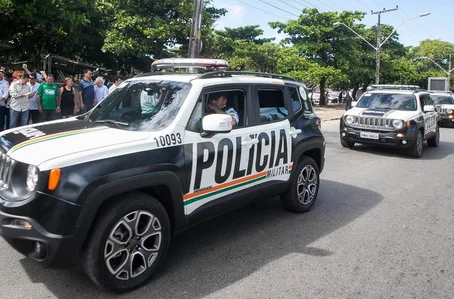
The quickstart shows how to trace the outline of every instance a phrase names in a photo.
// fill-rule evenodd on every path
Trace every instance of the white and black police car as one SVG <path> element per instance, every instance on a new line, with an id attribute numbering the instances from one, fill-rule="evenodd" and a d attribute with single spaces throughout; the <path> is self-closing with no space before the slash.
<path id="1" fill-rule="evenodd" d="M 284 206 L 294 212 L 307 212 L 316 200 L 320 184 L 319 176 L 324 166 L 325 141 L 320 129 L 320 119 L 314 114 L 303 85 L 290 78 L 272 74 L 232 72 L 222 69 L 228 66 L 227 61 L 200 59 L 170 59 L 153 62 L 155 68 L 180 67 L 212 69 L 203 73 L 162 72 L 145 74 L 127 80 L 88 113 L 77 117 L 11 129 L 0 133 L 0 235 L 16 250 L 48 267 L 66 267 L 79 260 L 88 275 L 99 287 L 120 292 L 138 287 L 153 275 L 164 259 L 172 234 L 203 220 L 265 197 L 279 195 Z M 221 98 L 224 105 L 214 109 L 212 104 Z"/>
<path id="2" fill-rule="evenodd" d="M 454 95 L 450 92 L 431 92 L 430 96 L 433 100 L 436 108 L 436 110 L 439 116 L 439 121 L 440 125 L 454 127 Z"/>
<path id="3" fill-rule="evenodd" d="M 428 91 L 419 89 L 416 85 L 372 85 L 372 89 L 361 96 L 355 107 L 345 112 L 340 122 L 340 141 L 343 147 L 353 148 L 356 143 L 386 146 L 407 150 L 410 156 L 418 158 L 423 155 L 423 144 L 426 139 L 430 147 L 438 147 L 440 135 L 438 115 L 434 103 Z"/>

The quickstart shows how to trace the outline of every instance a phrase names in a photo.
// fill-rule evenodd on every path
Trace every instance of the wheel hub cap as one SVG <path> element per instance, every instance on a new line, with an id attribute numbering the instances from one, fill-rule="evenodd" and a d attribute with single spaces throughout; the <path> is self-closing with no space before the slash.
<path id="1" fill-rule="evenodd" d="M 124 216 L 115 224 L 108 237 L 104 249 L 104 257 L 106 265 L 110 273 L 120 280 L 128 280 L 136 277 L 144 273 L 153 263 L 157 258 L 161 243 L 162 229 L 159 220 L 152 214 L 146 211 L 135 211 Z"/>
<path id="2" fill-rule="evenodd" d="M 306 165 L 301 171 L 298 177 L 297 184 L 297 194 L 299 202 L 305 205 L 312 203 L 314 199 L 317 189 L 318 181 L 317 174 L 314 168 L 310 165 Z"/>

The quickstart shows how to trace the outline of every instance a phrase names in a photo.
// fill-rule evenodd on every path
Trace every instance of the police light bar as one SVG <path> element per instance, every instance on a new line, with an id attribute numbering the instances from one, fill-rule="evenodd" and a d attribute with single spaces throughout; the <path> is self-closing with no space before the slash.
<path id="1" fill-rule="evenodd" d="M 218 59 L 193 58 L 192 58 L 170 58 L 166 59 L 161 59 L 156 61 L 152 63 L 151 68 L 154 69 L 180 68 L 186 69 L 189 68 L 215 69 L 223 69 L 228 68 L 229 64 L 226 60 Z"/>
<path id="2" fill-rule="evenodd" d="M 377 84 L 375 85 L 371 85 L 372 88 L 378 90 L 384 90 L 382 89 L 389 90 L 415 90 L 420 89 L 420 87 L 416 85 L 391 85 L 381 84 Z"/>

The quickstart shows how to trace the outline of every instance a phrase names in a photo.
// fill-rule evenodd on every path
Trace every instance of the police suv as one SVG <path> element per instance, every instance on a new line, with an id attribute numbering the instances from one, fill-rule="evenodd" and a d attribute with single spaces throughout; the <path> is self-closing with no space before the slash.
<path id="1" fill-rule="evenodd" d="M 127 80 L 88 113 L 77 117 L 11 129 L 0 134 L 0 235 L 17 251 L 49 267 L 70 266 L 73 261 L 80 261 L 89 277 L 100 287 L 116 291 L 126 291 L 139 286 L 152 276 L 163 261 L 173 233 L 213 216 L 247 204 L 254 200 L 278 194 L 284 206 L 294 212 L 307 212 L 316 200 L 320 184 L 319 176 L 324 166 L 325 141 L 320 129 L 320 119 L 314 114 L 303 85 L 290 78 L 272 74 L 233 72 L 226 71 L 227 61 L 199 59 L 171 59 L 157 61 L 152 65 L 157 68 L 182 67 L 213 69 L 202 74 L 162 72 L 143 75 Z M 215 102 L 224 104 L 218 109 L 213 106 Z"/>
<path id="2" fill-rule="evenodd" d="M 340 141 L 343 147 L 353 148 L 355 143 L 370 144 L 393 147 L 406 150 L 410 156 L 418 158 L 422 156 L 424 140 L 427 140 L 427 144 L 432 147 L 438 147 L 440 135 L 437 112 L 429 92 L 413 85 L 372 85 L 372 89 L 361 96 L 355 107 L 345 112 L 340 122 Z"/>
<path id="3" fill-rule="evenodd" d="M 454 98 L 451 92 L 431 92 L 431 97 L 435 104 L 436 110 L 439 115 L 439 119 L 440 125 L 445 125 L 453 127 L 454 123 Z"/>

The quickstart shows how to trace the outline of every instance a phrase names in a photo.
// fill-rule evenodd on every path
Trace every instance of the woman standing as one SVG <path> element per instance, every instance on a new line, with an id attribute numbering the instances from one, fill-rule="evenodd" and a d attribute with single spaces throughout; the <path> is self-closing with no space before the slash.
<path id="1" fill-rule="evenodd" d="M 74 88 L 72 79 L 70 77 L 66 77 L 64 81 L 64 85 L 60 89 L 61 100 L 60 107 L 62 118 L 65 118 L 73 116 L 78 112 L 78 107 L 76 97 L 76 93 Z"/>

